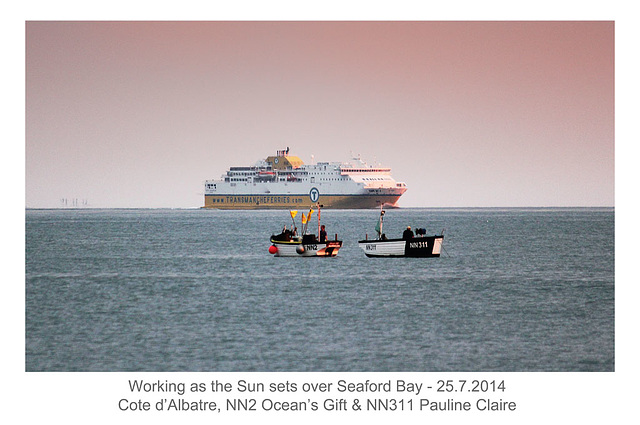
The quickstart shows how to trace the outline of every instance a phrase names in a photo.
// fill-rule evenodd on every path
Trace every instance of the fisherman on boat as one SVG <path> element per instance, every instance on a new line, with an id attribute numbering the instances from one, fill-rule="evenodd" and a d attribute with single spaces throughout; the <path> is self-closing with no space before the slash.
<path id="1" fill-rule="evenodd" d="M 411 226 L 407 226 L 407 228 L 403 233 L 402 238 L 405 240 L 412 239 L 414 236 L 414 234 L 412 230 L 411 231 Z"/>
<path id="2" fill-rule="evenodd" d="M 289 229 L 288 230 L 286 225 L 285 225 L 281 233 L 272 237 L 276 240 L 283 241 L 290 241 L 291 239 L 292 233 Z"/>
<path id="3" fill-rule="evenodd" d="M 325 227 L 325 225 L 321 225 L 321 229 L 319 235 L 321 244 L 327 241 L 327 233 Z"/>

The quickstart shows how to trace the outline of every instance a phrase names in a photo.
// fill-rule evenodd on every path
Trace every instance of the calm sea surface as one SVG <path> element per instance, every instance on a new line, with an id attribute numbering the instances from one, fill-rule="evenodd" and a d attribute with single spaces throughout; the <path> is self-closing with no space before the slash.
<path id="1" fill-rule="evenodd" d="M 26 371 L 614 371 L 614 209 L 597 209 L 404 209 L 387 211 L 384 232 L 390 237 L 399 237 L 405 226 L 425 227 L 430 235 L 445 230 L 444 252 L 441 258 L 413 259 L 368 259 L 357 245 L 357 240 L 374 234 L 377 210 L 322 210 L 322 220 L 332 238 L 336 232 L 345 243 L 337 258 L 276 258 L 268 253 L 269 236 L 292 223 L 288 211 L 124 210 L 26 210 Z"/>

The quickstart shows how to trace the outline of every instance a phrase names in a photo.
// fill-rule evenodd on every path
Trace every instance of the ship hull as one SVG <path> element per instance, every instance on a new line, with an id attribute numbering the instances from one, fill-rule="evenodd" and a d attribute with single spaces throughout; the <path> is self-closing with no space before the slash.
<path id="1" fill-rule="evenodd" d="M 398 239 L 388 240 L 363 240 L 359 241 L 359 246 L 364 252 L 367 257 L 440 257 L 441 248 L 444 236 L 431 236 L 417 237 L 407 240 Z"/>
<path id="2" fill-rule="evenodd" d="M 324 243 L 316 242 L 308 243 L 272 241 L 272 243 L 276 248 L 274 256 L 279 257 L 333 257 L 337 256 L 338 252 L 342 245 L 342 241 L 331 241 Z"/>
<path id="3" fill-rule="evenodd" d="M 249 210 L 254 209 L 293 209 L 304 208 L 314 206 L 319 202 L 325 209 L 363 209 L 378 208 L 382 205 L 394 206 L 402 194 L 373 194 L 351 195 L 321 195 L 316 202 L 312 202 L 307 194 L 292 194 L 280 195 L 276 194 L 260 195 L 205 195 L 205 204 L 203 208 L 216 209 L 245 209 Z"/>

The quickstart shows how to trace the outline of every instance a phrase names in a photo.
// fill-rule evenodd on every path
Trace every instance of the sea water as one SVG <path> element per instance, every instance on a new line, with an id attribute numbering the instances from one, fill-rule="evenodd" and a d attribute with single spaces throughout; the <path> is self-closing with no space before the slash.
<path id="1" fill-rule="evenodd" d="M 26 210 L 26 371 L 614 371 L 614 208 L 581 208 L 571 209 L 388 209 L 382 231 L 389 237 L 399 237 L 406 226 L 427 229 L 427 234 L 445 234 L 441 258 L 366 258 L 356 241 L 374 236 L 378 210 L 323 210 L 321 219 L 332 239 L 336 235 L 345 243 L 336 258 L 278 258 L 268 253 L 270 236 L 293 224 L 288 211 L 150 210 Z M 317 222 L 313 214 L 309 230 L 316 230 Z M 301 229 L 300 213 L 295 224 Z"/>

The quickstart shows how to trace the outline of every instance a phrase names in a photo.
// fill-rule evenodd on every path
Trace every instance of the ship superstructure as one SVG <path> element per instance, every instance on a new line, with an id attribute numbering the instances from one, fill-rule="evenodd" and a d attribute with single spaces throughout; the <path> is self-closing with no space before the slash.
<path id="1" fill-rule="evenodd" d="M 289 147 L 251 166 L 241 167 L 232 167 L 218 180 L 205 180 L 204 208 L 233 209 L 284 209 L 308 207 L 319 203 L 325 208 L 349 209 L 362 208 L 378 208 L 382 205 L 396 206 L 398 199 L 407 189 L 405 183 L 395 181 L 391 175 L 391 169 L 386 167 L 372 166 L 357 158 L 349 162 L 319 162 L 315 164 L 306 164 L 297 156 L 289 155 Z"/>

